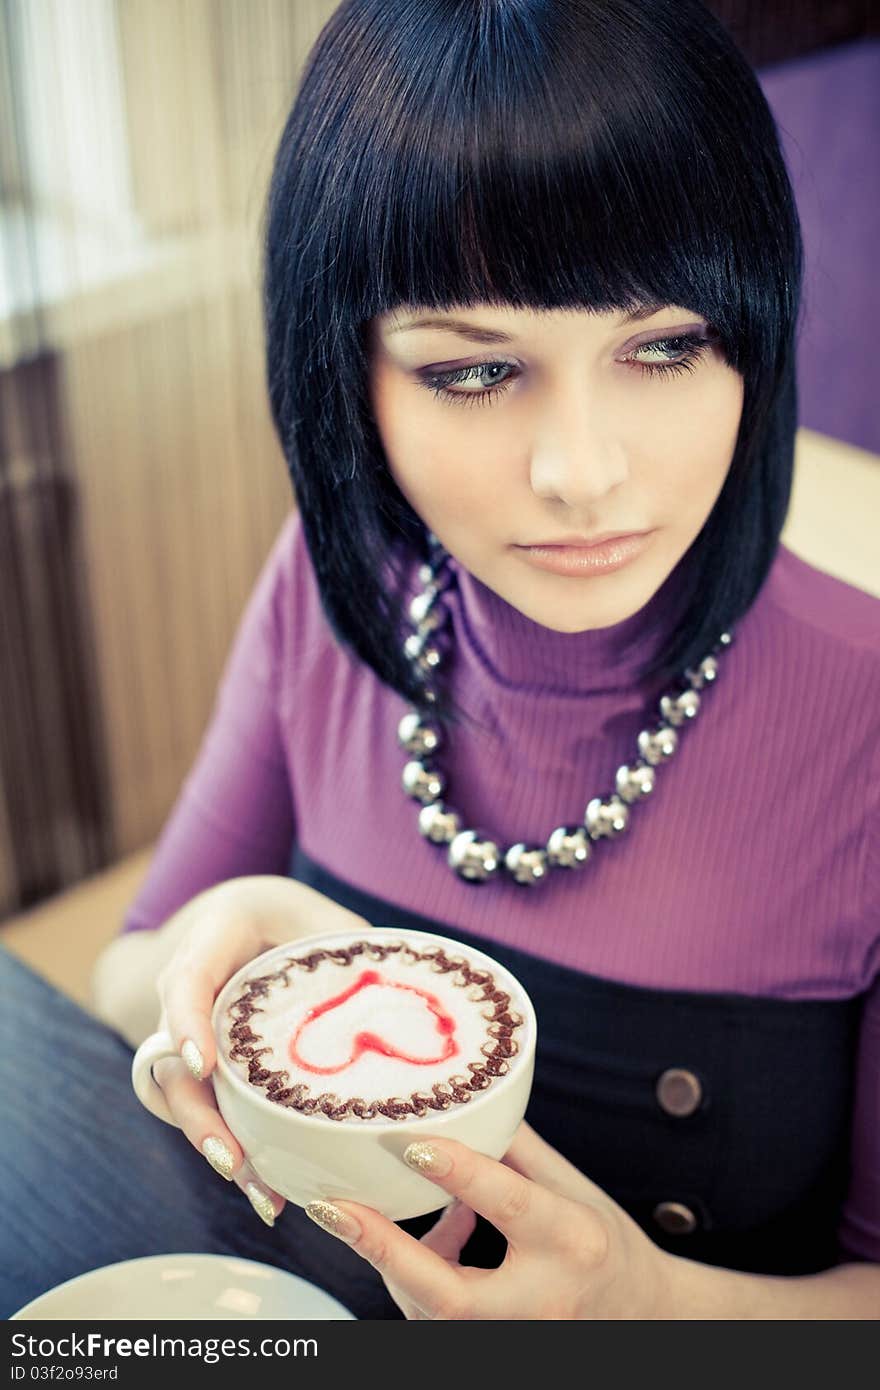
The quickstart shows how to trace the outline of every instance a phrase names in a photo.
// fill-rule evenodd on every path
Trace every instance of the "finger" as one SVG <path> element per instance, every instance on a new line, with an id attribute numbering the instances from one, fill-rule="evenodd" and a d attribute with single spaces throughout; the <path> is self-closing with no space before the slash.
<path id="1" fill-rule="evenodd" d="M 327 933 L 341 931 L 360 933 L 372 931 L 372 924 L 363 917 L 312 887 L 283 875 L 256 875 L 226 882 L 225 889 L 232 888 L 241 893 L 243 908 L 252 914 L 261 939 L 260 950 L 321 931 Z"/>
<path id="2" fill-rule="evenodd" d="M 206 1159 L 212 1168 L 228 1181 L 232 1180 L 245 1161 L 241 1147 L 224 1122 L 215 1103 L 212 1087 L 194 1079 L 182 1060 L 166 1056 L 153 1065 L 153 1075 L 163 1093 L 174 1120 L 189 1141 Z"/>
<path id="3" fill-rule="evenodd" d="M 593 1204 L 607 1210 L 615 1205 L 610 1197 L 526 1123 L 522 1122 L 502 1160 L 504 1164 L 523 1176 L 572 1201 Z"/>
<path id="4" fill-rule="evenodd" d="M 433 1250 L 443 1258 L 457 1263 L 462 1249 L 473 1232 L 477 1219 L 476 1214 L 468 1207 L 456 1198 L 444 1211 L 436 1223 L 421 1239 L 422 1244 Z"/>
<path id="5" fill-rule="evenodd" d="M 240 1170 L 235 1174 L 234 1181 L 248 1200 L 255 1213 L 267 1226 L 272 1227 L 286 1204 L 284 1198 L 260 1179 L 246 1161 Z"/>
<path id="6" fill-rule="evenodd" d="M 266 875 L 230 880 L 207 891 L 177 952 L 159 977 L 160 996 L 168 1017 L 168 1027 L 177 1048 L 182 1054 L 187 1042 L 186 1059 L 198 1080 L 209 1076 L 216 1062 L 216 1046 L 210 1019 L 217 994 L 231 976 L 265 950 L 314 930 L 314 922 L 320 922 L 323 930 L 371 930 L 363 918 L 304 885 L 278 876 Z M 314 916 L 310 919 L 308 900 L 312 899 Z"/>
<path id="7" fill-rule="evenodd" d="M 476 1215 L 456 1199 L 444 1211 L 433 1227 L 419 1241 L 451 1263 L 456 1264 L 462 1248 L 470 1235 L 476 1222 Z M 386 1276 L 384 1281 L 390 1295 L 407 1319 L 420 1320 L 425 1318 L 424 1311 Z"/>
<path id="8" fill-rule="evenodd" d="M 419 1320 L 425 1317 L 421 1309 L 395 1285 L 386 1278 L 384 1282 L 389 1295 L 400 1310 L 408 1320 Z"/>
<path id="9" fill-rule="evenodd" d="M 241 1147 L 224 1122 L 214 1101 L 212 1088 L 195 1080 L 181 1061 L 175 1058 L 166 1057 L 157 1062 L 153 1069 L 154 1077 L 161 1088 L 173 1117 L 189 1140 L 216 1172 L 239 1187 L 264 1223 L 271 1226 L 284 1208 L 285 1199 L 258 1178 L 246 1161 Z"/>
<path id="10" fill-rule="evenodd" d="M 563 1236 L 564 1230 L 571 1222 L 573 1204 L 565 1198 L 520 1174 L 505 1164 L 490 1158 L 450 1139 L 430 1139 L 409 1145 L 404 1154 L 405 1161 L 418 1172 L 454 1195 L 497 1228 L 515 1249 L 530 1247 L 545 1251 L 556 1235 Z"/>
<path id="11" fill-rule="evenodd" d="M 393 1286 L 395 1299 L 413 1303 L 429 1318 L 456 1318 L 464 1315 L 462 1311 L 471 1301 L 467 1296 L 472 1286 L 462 1278 L 458 1268 L 374 1210 L 357 1203 L 339 1200 L 311 1202 L 304 1209 L 313 1221 L 348 1244 L 380 1273 L 387 1285 Z"/>
<path id="12" fill-rule="evenodd" d="M 420 1239 L 420 1243 L 426 1246 L 457 1267 L 460 1277 L 465 1279 L 482 1275 L 484 1271 L 458 1264 L 459 1257 L 476 1224 L 476 1214 L 456 1198 L 443 1212 L 436 1224 Z M 391 1296 L 408 1319 L 413 1320 L 425 1319 L 426 1313 L 386 1277 L 384 1281 Z"/>
<path id="13" fill-rule="evenodd" d="M 159 986 L 169 1031 L 176 1047 L 182 1053 L 187 1043 L 187 1061 L 198 1080 L 208 1077 L 216 1062 L 216 1048 L 211 1021 L 211 1015 L 216 997 L 223 985 L 243 965 L 260 953 L 260 943 L 255 924 L 244 919 L 233 929 L 218 934 L 209 920 L 202 918 L 195 923 L 188 937 L 159 979 Z"/>
<path id="14" fill-rule="evenodd" d="M 584 1178 L 582 1173 L 526 1123 L 522 1122 L 501 1161 L 521 1174 L 554 1189 L 558 1185 L 573 1185 Z"/>

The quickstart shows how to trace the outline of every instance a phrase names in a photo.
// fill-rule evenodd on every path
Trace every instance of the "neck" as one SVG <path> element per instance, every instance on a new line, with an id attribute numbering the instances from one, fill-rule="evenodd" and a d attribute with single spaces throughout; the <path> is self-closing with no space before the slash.
<path id="1" fill-rule="evenodd" d="M 447 601 L 455 604 L 456 634 L 492 678 L 508 688 L 555 693 L 582 694 L 638 687 L 642 667 L 662 650 L 683 610 L 686 594 L 681 561 L 651 599 L 638 612 L 611 626 L 574 633 L 559 633 L 524 615 L 453 559 L 449 561 L 458 583 Z"/>

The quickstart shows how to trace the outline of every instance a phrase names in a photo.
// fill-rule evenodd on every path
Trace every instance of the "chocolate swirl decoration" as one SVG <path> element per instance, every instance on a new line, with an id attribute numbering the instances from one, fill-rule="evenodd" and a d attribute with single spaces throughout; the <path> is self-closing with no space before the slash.
<path id="1" fill-rule="evenodd" d="M 475 969 L 462 957 L 448 955 L 442 947 L 429 947 L 421 952 L 405 942 L 379 943 L 361 940 L 344 948 L 316 950 L 301 958 L 289 958 L 280 970 L 252 979 L 227 1009 L 235 1021 L 228 1030 L 230 1060 L 247 1064 L 249 1084 L 265 1089 L 266 1097 L 274 1103 L 308 1115 L 319 1114 L 333 1120 L 386 1118 L 393 1121 L 411 1116 L 421 1118 L 430 1111 L 444 1111 L 457 1104 L 463 1104 L 509 1071 L 509 1061 L 520 1049 L 513 1033 L 525 1023 L 522 1015 L 510 1009 L 511 995 L 498 987 L 490 971 Z M 432 972 L 455 973 L 454 984 L 468 990 L 469 1000 L 488 1005 L 481 1013 L 486 1020 L 488 1040 L 480 1049 L 485 1061 L 467 1063 L 468 1076 L 457 1074 L 433 1085 L 430 1091 L 414 1091 L 407 1098 L 393 1097 L 370 1101 L 356 1096 L 345 1100 L 330 1092 L 313 1096 L 307 1083 L 290 1084 L 288 1071 L 267 1069 L 259 1060 L 271 1048 L 258 1046 L 263 1040 L 250 1024 L 256 1014 L 263 1012 L 257 1001 L 266 997 L 274 986 L 292 987 L 296 971 L 312 972 L 326 959 L 346 968 L 358 957 L 380 962 L 396 955 L 412 964 L 429 960 Z"/>

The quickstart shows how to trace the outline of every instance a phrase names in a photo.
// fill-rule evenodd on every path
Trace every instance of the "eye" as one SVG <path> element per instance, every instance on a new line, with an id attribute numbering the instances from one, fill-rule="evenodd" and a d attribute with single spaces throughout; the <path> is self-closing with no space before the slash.
<path id="1" fill-rule="evenodd" d="M 487 404 L 506 389 L 507 378 L 499 374 L 516 371 L 515 364 L 499 361 L 493 361 L 477 364 L 464 368 L 442 373 L 428 373 L 421 378 L 420 384 L 433 392 L 436 397 L 442 400 L 468 404 Z M 447 388 L 451 385 L 460 385 L 473 380 L 480 389 L 476 390 L 452 391 Z"/>
<path id="2" fill-rule="evenodd" d="M 666 375 L 694 370 L 701 356 L 710 346 L 709 339 L 699 334 L 691 333 L 649 341 L 639 345 L 623 360 L 635 363 L 636 369 L 650 375 Z M 652 354 L 661 360 L 647 361 L 637 354 Z"/>
<path id="3" fill-rule="evenodd" d="M 463 368 L 440 373 L 428 371 L 420 374 L 418 384 L 431 391 L 437 399 L 454 404 L 486 405 L 505 392 L 519 370 L 516 364 L 498 360 L 474 364 Z M 647 376 L 669 377 L 673 374 L 693 371 L 701 357 L 711 346 L 710 339 L 698 333 L 689 333 L 651 340 L 640 344 L 623 359 L 629 368 Z M 468 382 L 473 382 L 475 389 L 466 388 Z M 656 360 L 645 360 L 645 356 L 653 356 Z M 466 389 L 448 389 L 462 386 Z"/>

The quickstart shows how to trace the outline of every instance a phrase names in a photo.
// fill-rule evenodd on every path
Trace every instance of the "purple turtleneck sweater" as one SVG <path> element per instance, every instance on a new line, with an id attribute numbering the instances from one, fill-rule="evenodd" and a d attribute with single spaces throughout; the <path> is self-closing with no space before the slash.
<path id="1" fill-rule="evenodd" d="M 638 986 L 810 1000 L 866 995 L 858 1053 L 850 1186 L 839 1229 L 840 1247 L 857 1258 L 880 1262 L 880 600 L 816 570 L 781 545 L 769 576 L 721 660 L 721 670 L 648 800 L 636 807 L 626 834 L 599 847 L 584 871 L 555 873 L 533 890 L 507 882 L 476 886 L 460 881 L 417 828 L 418 805 L 400 787 L 405 755 L 395 733 L 407 704 L 334 639 L 323 612 L 297 512 L 291 513 L 276 540 L 242 617 L 201 748 L 160 837 L 147 877 L 125 919 L 124 930 L 155 929 L 188 899 L 212 884 L 238 875 L 287 872 L 293 839 L 310 858 L 364 892 L 442 923 L 521 950 L 590 974 Z M 442 759 L 450 804 L 499 843 L 543 843 L 555 826 L 580 822 L 587 800 L 612 788 L 616 768 L 636 757 L 636 737 L 656 705 L 636 677 L 648 645 L 659 639 L 675 608 L 677 572 L 638 614 L 611 628 L 565 635 L 537 625 L 457 565 L 458 584 L 448 596 L 453 636 L 453 691 L 482 727 L 453 729 Z"/>

